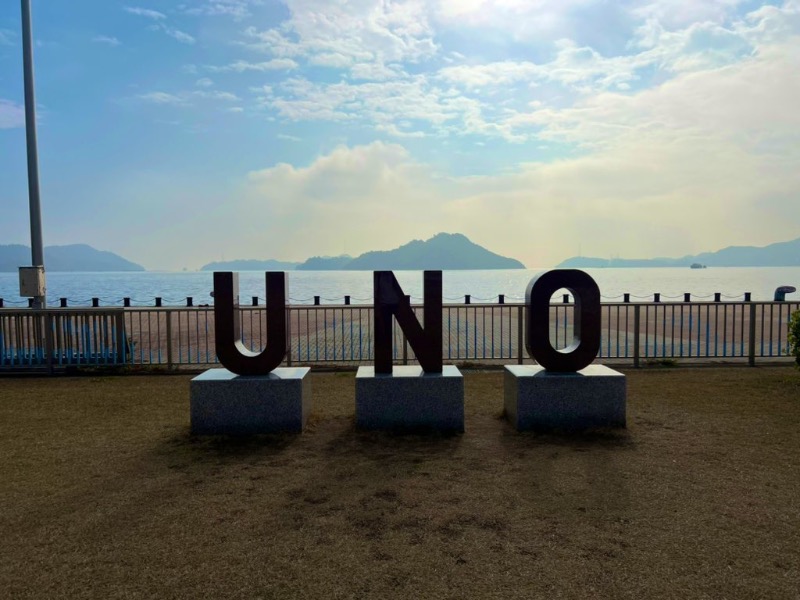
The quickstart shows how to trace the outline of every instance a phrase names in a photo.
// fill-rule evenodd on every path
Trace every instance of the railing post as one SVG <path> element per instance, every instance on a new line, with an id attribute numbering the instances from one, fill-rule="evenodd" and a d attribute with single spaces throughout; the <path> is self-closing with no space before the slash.
<path id="1" fill-rule="evenodd" d="M 45 336 L 45 342 L 47 357 L 48 372 L 51 376 L 54 372 L 55 358 L 54 328 L 53 323 L 53 315 L 49 313 L 44 314 Z"/>
<path id="2" fill-rule="evenodd" d="M 287 320 L 287 334 L 288 348 L 286 358 L 288 367 L 292 367 L 292 330 L 291 325 L 292 321 L 291 316 L 291 306 L 287 305 L 286 309 L 288 313 Z"/>
<path id="3" fill-rule="evenodd" d="M 125 334 L 124 315 L 124 311 L 119 311 L 116 315 L 116 334 L 117 356 L 117 360 L 123 363 L 128 363 L 128 355 L 127 342 Z"/>
<path id="4" fill-rule="evenodd" d="M 637 303 L 634 306 L 634 367 L 639 369 L 640 365 L 640 313 L 641 305 Z"/>
<path id="5" fill-rule="evenodd" d="M 750 305 L 749 339 L 748 358 L 749 366 L 755 366 L 755 353 L 756 321 L 756 304 L 754 303 Z"/>
<path id="6" fill-rule="evenodd" d="M 523 331 L 524 331 L 523 327 L 524 305 L 518 306 L 518 326 L 517 330 L 518 346 L 518 364 L 523 365 L 523 350 L 524 346 Z"/>
<path id="7" fill-rule="evenodd" d="M 172 312 L 169 308 L 165 311 L 166 315 L 166 325 L 167 347 L 167 365 L 170 370 L 173 368 L 172 353 Z"/>
<path id="8" fill-rule="evenodd" d="M 407 366 L 408 362 L 408 344 L 407 339 L 405 335 L 403 335 L 403 341 L 402 364 Z"/>

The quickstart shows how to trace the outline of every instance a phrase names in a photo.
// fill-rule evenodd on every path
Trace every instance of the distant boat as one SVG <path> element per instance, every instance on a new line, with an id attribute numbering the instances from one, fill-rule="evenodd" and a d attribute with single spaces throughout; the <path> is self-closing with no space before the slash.
<path id="1" fill-rule="evenodd" d="M 697 263 L 692 263 L 690 266 L 691 269 L 703 269 L 707 268 L 707 266 L 703 264 Z"/>

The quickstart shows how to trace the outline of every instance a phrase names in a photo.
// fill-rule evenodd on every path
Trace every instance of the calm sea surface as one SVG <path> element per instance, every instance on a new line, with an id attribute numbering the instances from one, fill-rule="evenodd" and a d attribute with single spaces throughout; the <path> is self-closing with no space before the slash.
<path id="1" fill-rule="evenodd" d="M 772 300 L 775 288 L 782 285 L 790 285 L 800 288 L 800 267 L 742 268 L 729 268 L 692 269 L 686 268 L 647 268 L 585 269 L 598 282 L 604 301 L 621 300 L 622 293 L 630 293 L 633 299 L 651 299 L 654 292 L 660 292 L 664 301 L 682 297 L 687 291 L 697 300 L 712 299 L 715 292 L 723 293 L 723 299 L 742 300 L 744 292 L 751 292 L 753 300 Z M 131 297 L 133 305 L 153 305 L 154 297 L 162 297 L 165 305 L 184 305 L 187 296 L 193 297 L 195 304 L 212 303 L 210 293 L 213 288 L 211 272 L 61 273 L 52 272 L 47 275 L 48 304 L 57 305 L 60 297 L 68 298 L 70 306 L 91 305 L 91 297 L 99 297 L 102 306 L 114 305 L 121 306 L 123 297 Z M 299 271 L 289 273 L 290 298 L 294 304 L 311 304 L 315 295 L 320 296 L 323 304 L 342 304 L 344 295 L 351 295 L 353 303 L 372 303 L 372 273 L 368 271 L 329 271 L 321 272 Z M 473 302 L 496 302 L 498 294 L 505 294 L 508 302 L 522 300 L 529 279 L 544 269 L 525 270 L 445 271 L 443 277 L 445 301 L 462 302 L 465 294 L 471 294 Z M 251 296 L 265 297 L 264 272 L 241 272 L 240 277 L 240 296 L 243 303 L 248 303 Z M 27 301 L 19 297 L 17 273 L 0 273 L 0 296 L 8 306 L 27 305 Z M 422 274 L 418 271 L 396 271 L 396 276 L 406 293 L 419 300 L 422 295 Z M 793 299 L 800 297 L 798 293 L 787 297 Z"/>

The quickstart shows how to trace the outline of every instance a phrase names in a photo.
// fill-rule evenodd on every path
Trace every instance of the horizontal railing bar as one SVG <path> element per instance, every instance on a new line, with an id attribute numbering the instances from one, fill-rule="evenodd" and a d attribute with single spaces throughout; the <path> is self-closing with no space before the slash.
<path id="1" fill-rule="evenodd" d="M 131 307 L 53 307 L 45 309 L 10 307 L 0 308 L 0 369 L 41 368 L 48 361 L 58 365 L 215 365 L 213 306 L 135 306 Z M 660 301 L 602 302 L 600 360 L 643 361 L 669 359 L 694 360 L 725 359 L 790 359 L 787 335 L 790 315 L 800 308 L 798 301 Z M 373 360 L 373 306 L 369 304 L 337 304 L 319 305 L 289 304 L 292 364 L 364 364 Z M 444 358 L 448 361 L 527 361 L 522 337 L 525 312 L 521 302 L 464 304 L 451 302 L 443 305 Z M 264 346 L 266 306 L 240 305 L 244 342 L 255 352 Z M 575 303 L 552 302 L 550 306 L 552 344 L 561 349 L 571 341 Z M 397 361 L 415 361 L 414 353 L 401 330 L 395 326 L 393 355 Z M 420 317 L 423 305 L 412 303 L 412 307 Z"/>

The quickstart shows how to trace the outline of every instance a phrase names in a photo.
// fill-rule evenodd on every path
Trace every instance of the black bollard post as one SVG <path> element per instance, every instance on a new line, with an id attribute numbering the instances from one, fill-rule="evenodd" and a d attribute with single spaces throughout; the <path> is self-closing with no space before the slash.
<path id="1" fill-rule="evenodd" d="M 186 300 L 186 306 L 189 307 L 193 307 L 193 297 L 187 297 Z"/>
<path id="2" fill-rule="evenodd" d="M 93 297 L 92 300 L 92 307 L 94 308 L 98 308 L 99 306 L 99 298 Z"/>
<path id="3" fill-rule="evenodd" d="M 690 293 L 684 293 L 684 302 L 691 302 Z"/>
<path id="4" fill-rule="evenodd" d="M 500 304 L 504 304 L 505 302 L 505 296 L 504 294 L 500 294 L 498 298 L 498 303 Z"/>
<path id="5" fill-rule="evenodd" d="M 344 304 L 346 305 L 350 305 L 351 301 L 351 297 L 349 295 L 345 295 L 344 298 Z"/>
<path id="6" fill-rule="evenodd" d="M 747 302 L 751 302 L 751 292 L 745 292 L 744 295 L 744 301 Z"/>
<path id="7" fill-rule="evenodd" d="M 320 296 L 314 296 L 314 304 L 315 306 L 319 306 L 320 304 Z"/>
<path id="8" fill-rule="evenodd" d="M 155 300 L 155 306 L 158 307 L 162 307 L 162 298 L 160 297 L 156 297 Z"/>
<path id="9" fill-rule="evenodd" d="M 131 305 L 131 300 L 129 297 L 125 297 L 124 299 L 123 297 L 123 305 L 125 308 L 129 308 Z"/>
<path id="10" fill-rule="evenodd" d="M 630 303 L 630 293 L 624 293 L 623 296 L 623 302 L 626 303 Z"/>
<path id="11" fill-rule="evenodd" d="M 465 297 L 464 304 L 468 305 L 471 304 L 471 295 L 467 294 Z"/>
<path id="12" fill-rule="evenodd" d="M 660 293 L 654 293 L 654 300 L 652 300 L 656 303 L 659 303 L 660 301 Z"/>
<path id="13" fill-rule="evenodd" d="M 252 306 L 258 306 L 259 304 L 259 300 L 258 296 L 252 296 Z"/>
<path id="14" fill-rule="evenodd" d="M 68 305 L 68 300 L 69 299 L 61 297 L 63 298 L 60 298 L 60 307 L 62 308 L 66 308 Z"/>
<path id="15" fill-rule="evenodd" d="M 562 302 L 565 304 L 568 304 L 569 302 L 569 294 L 563 294 L 562 298 Z"/>
<path id="16" fill-rule="evenodd" d="M 714 294 L 714 302 L 718 303 L 721 302 L 721 293 L 718 292 Z"/>

